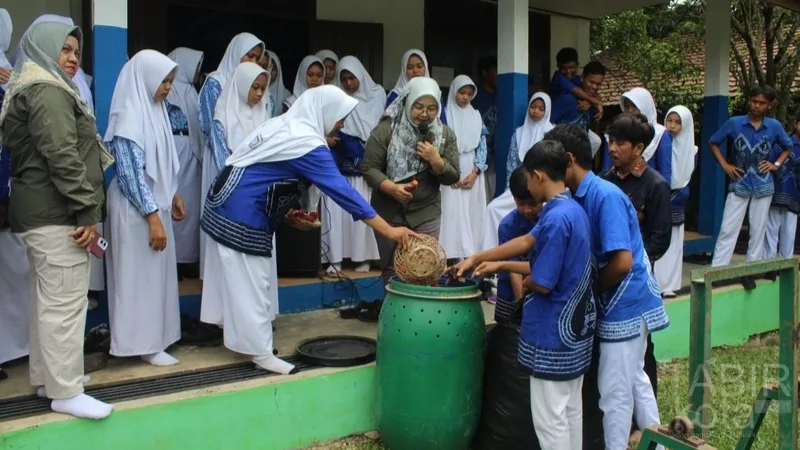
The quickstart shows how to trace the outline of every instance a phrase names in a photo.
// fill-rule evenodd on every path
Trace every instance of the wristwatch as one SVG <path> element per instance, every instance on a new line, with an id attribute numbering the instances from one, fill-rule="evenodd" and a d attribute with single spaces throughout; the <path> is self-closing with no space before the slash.
<path id="1" fill-rule="evenodd" d="M 476 167 L 474 167 L 473 173 L 477 174 L 475 175 L 479 175 L 483 172 L 482 171 L 480 168 Z"/>
<path id="2" fill-rule="evenodd" d="M 780 161 L 775 161 L 773 164 L 778 168 L 780 168 L 782 164 Z"/>

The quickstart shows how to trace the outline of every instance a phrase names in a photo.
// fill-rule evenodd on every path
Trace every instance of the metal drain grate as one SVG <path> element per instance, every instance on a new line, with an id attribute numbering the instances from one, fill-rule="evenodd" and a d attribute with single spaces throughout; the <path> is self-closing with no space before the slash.
<path id="1" fill-rule="evenodd" d="M 231 383 L 252 379 L 275 376 L 276 374 L 257 368 L 251 362 L 243 365 L 174 375 L 161 378 L 148 380 L 134 381 L 112 386 L 87 387 L 86 393 L 106 403 L 113 403 L 141 398 L 167 394 Z M 50 400 L 41 398 L 34 395 L 0 400 L 0 422 L 51 412 Z M 301 371 L 317 367 L 300 361 L 295 358 L 284 359 L 293 364 Z"/>

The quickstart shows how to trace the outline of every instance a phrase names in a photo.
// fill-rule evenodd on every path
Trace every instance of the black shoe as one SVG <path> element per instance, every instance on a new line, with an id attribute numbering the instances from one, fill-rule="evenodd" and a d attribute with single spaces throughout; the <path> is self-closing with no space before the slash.
<path id="1" fill-rule="evenodd" d="M 358 315 L 358 319 L 363 322 L 373 323 L 378 322 L 380 311 L 382 305 L 382 301 L 374 301 L 374 307 L 360 311 Z"/>
<path id="2" fill-rule="evenodd" d="M 745 290 L 753 290 L 756 288 L 756 284 L 754 278 L 752 277 L 743 277 L 741 281 L 742 284 Z"/>
<path id="3" fill-rule="evenodd" d="M 774 271 L 772 272 L 768 272 L 764 274 L 763 274 L 762 278 L 766 280 L 772 281 L 776 281 L 778 276 L 778 273 Z"/>
<path id="4" fill-rule="evenodd" d="M 375 302 L 360 302 L 360 303 L 352 307 L 339 310 L 340 318 L 345 319 L 358 319 L 362 311 L 370 310 L 375 308 Z"/>
<path id="5" fill-rule="evenodd" d="M 182 313 L 181 318 L 182 337 L 178 343 L 180 345 L 207 347 L 213 347 L 221 345 L 223 340 L 223 330 L 217 326 L 203 323 Z"/>
<path id="6" fill-rule="evenodd" d="M 200 278 L 199 267 L 199 263 L 179 263 L 178 268 L 179 278 L 198 279 Z"/>

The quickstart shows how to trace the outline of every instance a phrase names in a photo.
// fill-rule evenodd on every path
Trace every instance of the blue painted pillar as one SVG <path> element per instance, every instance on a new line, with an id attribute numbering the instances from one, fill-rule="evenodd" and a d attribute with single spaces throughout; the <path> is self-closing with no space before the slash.
<path id="1" fill-rule="evenodd" d="M 728 120 L 729 76 L 730 71 L 729 52 L 731 29 L 731 7 L 730 0 L 706 0 L 706 30 L 705 83 L 700 164 L 700 194 L 698 224 L 699 234 L 716 237 L 721 226 L 725 195 L 725 174 L 715 159 L 708 144 L 710 137 Z M 727 144 L 720 147 L 727 154 Z M 713 251 L 713 241 L 706 251 Z"/>
<path id="2" fill-rule="evenodd" d="M 127 60 L 127 52 L 128 0 L 93 0 L 92 4 L 93 44 L 93 58 L 94 90 L 97 124 L 100 137 L 104 136 L 107 127 L 111 101 L 118 76 Z"/>
<path id="3" fill-rule="evenodd" d="M 502 194 L 506 188 L 506 163 L 509 146 L 516 127 L 523 123 L 527 107 L 528 86 L 529 20 L 529 0 L 498 0 L 498 80 L 496 146 L 495 150 L 497 169 L 496 195 Z"/>

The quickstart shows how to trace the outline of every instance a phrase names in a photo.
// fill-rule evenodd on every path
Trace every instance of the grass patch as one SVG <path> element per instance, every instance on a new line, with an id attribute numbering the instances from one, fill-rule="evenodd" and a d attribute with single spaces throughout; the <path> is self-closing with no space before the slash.
<path id="1" fill-rule="evenodd" d="M 717 348 L 712 350 L 711 406 L 708 410 L 711 415 L 711 424 L 709 444 L 721 450 L 733 449 L 738 441 L 741 430 L 748 420 L 755 397 L 762 385 L 776 382 L 778 378 L 778 344 L 776 335 L 770 335 L 742 346 Z M 687 359 L 659 365 L 659 409 L 662 422 L 667 423 L 676 416 L 685 416 L 688 410 L 689 370 Z M 775 450 L 778 440 L 777 407 L 773 402 L 754 443 L 753 450 Z M 311 448 L 315 450 L 384 450 L 380 441 L 374 441 L 362 436 L 355 436 Z"/>
<path id="2" fill-rule="evenodd" d="M 742 429 L 749 419 L 750 412 L 757 393 L 765 383 L 776 383 L 778 378 L 778 348 L 776 336 L 768 336 L 760 343 L 734 347 L 716 348 L 712 350 L 712 370 L 710 386 L 711 393 L 710 424 L 709 444 L 719 449 L 733 449 L 737 443 Z M 688 361 L 682 360 L 670 364 L 660 365 L 659 370 L 659 396 L 658 400 L 661 420 L 665 423 L 677 416 L 686 416 L 688 408 L 689 376 Z M 773 402 L 762 424 L 753 446 L 753 450 L 775 450 L 778 440 L 777 407 Z"/>

